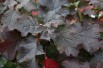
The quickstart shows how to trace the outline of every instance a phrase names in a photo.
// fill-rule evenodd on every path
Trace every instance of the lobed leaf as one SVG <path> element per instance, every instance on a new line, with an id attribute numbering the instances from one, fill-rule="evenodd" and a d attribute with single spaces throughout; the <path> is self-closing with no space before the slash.
<path id="1" fill-rule="evenodd" d="M 101 44 L 99 40 L 98 41 L 99 35 L 99 26 L 97 24 L 91 25 L 89 25 L 85 27 L 83 27 L 79 24 L 76 25 L 75 23 L 74 25 L 68 26 L 70 27 L 66 26 L 64 28 L 60 29 L 59 28 L 53 33 L 55 34 L 51 35 L 56 37 L 52 39 L 54 40 L 54 41 L 57 46 L 57 48 L 59 51 L 63 51 L 67 54 L 65 55 L 71 56 L 69 55 L 77 56 L 78 52 L 78 46 L 79 44 L 83 44 L 83 48 L 87 50 L 89 52 L 94 52 L 100 48 L 101 46 Z"/>

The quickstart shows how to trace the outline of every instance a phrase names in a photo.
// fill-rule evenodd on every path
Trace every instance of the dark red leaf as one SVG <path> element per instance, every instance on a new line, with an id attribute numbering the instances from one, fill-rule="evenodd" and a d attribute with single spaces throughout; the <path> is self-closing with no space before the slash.
<path id="1" fill-rule="evenodd" d="M 0 53 L 6 57 L 7 58 L 11 60 L 14 58 L 15 53 L 17 49 L 15 48 L 17 48 L 17 44 L 20 39 L 20 36 L 18 35 L 19 34 L 12 31 L 11 32 L 7 31 L 2 31 L 4 32 L 0 32 L 1 41 L 0 44 Z"/>
<path id="2" fill-rule="evenodd" d="M 4 3 L 6 1 L 4 0 L 0 0 L 0 3 Z"/>

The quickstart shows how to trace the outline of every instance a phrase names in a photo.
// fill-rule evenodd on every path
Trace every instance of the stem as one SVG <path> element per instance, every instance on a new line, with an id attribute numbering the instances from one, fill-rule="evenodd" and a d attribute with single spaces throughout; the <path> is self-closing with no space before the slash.
<path id="1" fill-rule="evenodd" d="M 46 50 L 47 46 L 46 46 L 44 51 L 45 53 L 45 59 L 47 59 Z"/>

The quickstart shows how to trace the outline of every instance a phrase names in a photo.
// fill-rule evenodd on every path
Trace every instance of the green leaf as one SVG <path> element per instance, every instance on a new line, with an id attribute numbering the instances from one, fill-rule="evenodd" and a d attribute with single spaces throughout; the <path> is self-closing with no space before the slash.
<path id="1" fill-rule="evenodd" d="M 5 57 L 0 57 L 0 67 L 5 67 L 3 66 L 7 63 L 7 59 L 3 58 Z"/>
<path id="2" fill-rule="evenodd" d="M 10 62 L 12 61 L 8 61 L 4 68 L 17 68 L 18 66 L 18 64 L 16 63 Z"/>
<path id="3" fill-rule="evenodd" d="M 73 4 L 77 7 L 78 7 L 78 6 L 80 2 L 81 1 L 78 1 Z"/>
<path id="4" fill-rule="evenodd" d="M 100 37 L 103 38 L 103 32 L 100 32 Z"/>

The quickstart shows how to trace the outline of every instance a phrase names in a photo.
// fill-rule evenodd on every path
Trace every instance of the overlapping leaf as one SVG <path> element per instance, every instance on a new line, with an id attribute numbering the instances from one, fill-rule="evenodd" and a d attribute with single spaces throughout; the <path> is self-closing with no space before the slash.
<path id="1" fill-rule="evenodd" d="M 37 43 L 35 38 L 34 37 L 30 37 L 28 38 L 27 38 L 22 41 L 21 42 L 19 46 L 19 49 L 17 59 L 19 63 L 26 62 L 24 61 L 29 61 L 31 62 L 27 65 L 29 65 L 28 68 L 38 68 L 36 67 L 37 65 L 36 66 L 35 56 L 38 55 L 44 54 L 43 50 L 42 50 L 40 45 L 37 44 L 39 43 Z M 35 64 L 34 65 L 34 63 L 35 63 Z"/>
<path id="2" fill-rule="evenodd" d="M 18 41 L 19 42 L 21 38 L 19 34 L 14 32 L 4 31 L 2 32 L 0 32 L 0 41 L 1 39 L 0 44 L 0 53 L 10 60 L 13 60 L 15 58 L 15 54 L 17 50 L 18 45 Z"/>
<path id="3" fill-rule="evenodd" d="M 32 33 L 34 36 L 36 32 L 37 33 L 42 32 L 40 31 L 47 29 L 41 25 L 38 25 L 36 21 L 36 19 L 35 21 L 32 17 L 24 15 L 19 15 L 21 14 L 13 10 L 10 10 L 6 12 L 2 18 L 2 21 L 1 22 L 3 23 L 3 27 L 7 27 L 11 30 L 17 29 L 17 30 L 21 32 L 22 36 L 26 36 L 28 33 Z"/>
<path id="4" fill-rule="evenodd" d="M 96 8 L 100 8 L 103 9 L 103 4 L 102 6 L 103 2 L 102 0 L 90 0 L 90 4 L 91 2 Z"/>
<path id="5" fill-rule="evenodd" d="M 50 35 L 48 34 L 51 34 L 57 27 L 58 29 L 58 26 L 65 24 L 65 20 L 63 16 L 62 18 L 62 15 L 58 14 L 57 15 L 55 9 L 54 11 L 50 11 L 45 15 L 45 19 L 44 19 L 46 23 L 43 25 L 48 28 L 46 30 L 42 32 L 41 38 L 43 39 L 50 40 Z"/>
<path id="6" fill-rule="evenodd" d="M 78 60 L 74 59 L 68 59 L 70 60 L 66 60 L 62 62 L 63 67 L 66 68 L 90 68 L 90 67 L 88 62 L 80 63 Z"/>
<path id="7" fill-rule="evenodd" d="M 69 2 L 66 0 L 61 1 L 63 0 L 39 0 L 40 5 L 39 3 L 38 8 L 41 16 L 45 15 L 45 13 L 46 15 L 48 11 L 50 13 L 49 11 L 54 11 L 52 12 L 51 13 L 56 12 L 54 13 L 60 14 L 64 16 L 68 13 L 68 10 L 63 9 L 62 6 L 67 3 Z M 58 3 L 58 4 L 57 5 L 57 3 Z M 45 17 L 44 16 L 44 18 L 45 18 Z"/>
<path id="8" fill-rule="evenodd" d="M 101 45 L 98 39 L 99 37 L 99 32 L 98 34 L 99 30 L 99 26 L 97 24 L 91 25 L 86 26 L 88 27 L 83 27 L 79 24 L 75 25 L 72 25 L 68 27 L 68 26 L 65 27 L 60 29 L 59 27 L 58 31 L 57 29 L 53 35 L 54 36 L 56 36 L 54 39 L 55 44 L 57 45 L 57 49 L 60 51 L 65 51 L 65 52 L 69 57 L 70 54 L 74 56 L 76 56 L 78 53 L 77 45 L 81 44 L 82 43 L 84 48 L 88 51 L 90 52 L 94 52 L 95 51 L 99 49 L 97 48 L 102 47 L 99 45 Z"/>
<path id="9" fill-rule="evenodd" d="M 16 0 L 21 3 L 16 7 L 19 8 L 23 7 L 28 11 L 32 11 L 30 10 L 36 9 L 36 7 L 33 3 L 32 1 L 28 0 Z"/>
<path id="10" fill-rule="evenodd" d="M 24 1 L 18 0 L 6 0 L 4 4 L 4 5 L 9 7 L 11 9 L 16 9 L 17 10 L 22 8 L 23 7 L 28 11 L 30 11 L 34 9 L 36 9 L 36 7 L 33 3 L 32 1 L 28 0 L 22 0 Z M 15 7 L 15 5 L 16 5 L 16 6 Z"/>
<path id="11" fill-rule="evenodd" d="M 97 68 L 100 68 L 98 67 L 102 68 L 100 66 L 103 65 L 102 63 L 103 61 L 103 51 L 99 52 L 98 52 L 94 55 L 96 56 L 92 58 L 90 62 L 91 67 L 94 68 L 97 66 Z"/>
<path id="12" fill-rule="evenodd" d="M 0 3 L 0 14 L 4 12 L 3 11 L 7 8 L 2 4 Z"/>
<path id="13" fill-rule="evenodd" d="M 44 53 L 40 44 L 38 43 L 36 38 L 32 36 L 30 37 L 28 37 L 28 33 L 32 33 L 29 35 L 34 35 L 40 33 L 40 37 L 38 38 L 48 40 L 53 39 L 55 43 L 57 46 L 57 48 L 61 53 L 64 52 L 69 56 L 71 55 L 76 56 L 78 55 L 80 47 L 81 48 L 83 48 L 89 52 L 92 53 L 96 51 L 101 47 L 102 47 L 101 41 L 97 38 L 99 38 L 99 25 L 85 22 L 87 23 L 81 22 L 84 24 L 82 24 L 83 26 L 82 27 L 80 23 L 76 23 L 79 15 L 77 14 L 79 13 L 78 10 L 84 10 L 80 12 L 82 16 L 82 12 L 84 16 L 87 15 L 91 15 L 96 14 L 94 10 L 98 11 L 97 10 L 97 9 L 101 10 L 102 7 L 103 9 L 103 1 L 101 0 L 85 0 L 74 1 L 74 3 L 68 3 L 68 1 L 68 0 L 39 0 L 38 3 L 38 4 L 33 5 L 35 4 L 32 3 L 36 1 L 26 0 L 6 0 L 5 3 L 0 4 L 0 14 L 3 13 L 2 19 L 1 22 L 3 25 L 4 26 L 0 26 L 0 54 L 1 54 L 7 57 L 8 59 L 13 60 L 15 56 L 15 54 L 17 55 L 17 59 L 18 63 L 22 63 L 27 62 L 22 68 L 38 68 L 38 66 L 35 59 L 35 56 L 38 55 L 44 54 Z M 63 62 L 63 66 L 66 68 L 70 67 L 71 68 L 90 68 L 88 63 L 85 63 L 81 64 L 78 60 L 72 59 L 73 60 L 65 61 Z M 46 23 L 39 25 L 36 18 L 35 19 L 31 16 L 30 15 L 30 10 L 31 12 L 33 8 L 34 9 L 37 11 L 37 15 L 40 14 L 40 16 L 44 17 L 44 21 L 42 21 Z M 91 63 L 92 65 L 97 64 L 97 68 L 103 67 L 102 66 L 103 62 L 102 62 L 101 58 L 100 58 L 102 54 L 98 55 L 96 55 L 91 61 Z M 76 21 L 73 21 L 73 24 L 69 24 L 68 26 L 65 20 L 65 16 L 69 15 L 68 14 L 75 16 L 74 19 L 76 16 Z M 22 7 L 27 10 L 27 14 L 20 13 L 22 12 L 18 10 L 23 8 Z M 23 37 L 21 41 L 21 36 L 14 32 L 15 29 L 19 31 L 24 38 Z M 1 29 L 2 27 L 8 29 L 8 31 L 4 31 Z M 4 13 L 4 11 L 8 6 L 10 8 L 5 11 Z M 39 11 L 38 13 L 36 5 L 38 5 L 38 9 Z M 67 9 L 63 8 L 63 7 L 67 6 Z M 82 45 L 81 47 L 78 45 Z M 71 19 L 70 21 L 67 22 L 71 22 Z M 70 0 L 69 1 L 70 2 L 71 2 Z M 80 3 L 78 2 L 80 1 Z M 89 3 L 90 1 L 90 5 Z M 15 53 L 17 52 L 17 54 Z"/>
<path id="14" fill-rule="evenodd" d="M 49 11 L 56 9 L 64 4 L 65 4 L 69 1 L 65 0 L 39 0 L 40 5 L 42 5 L 46 6 Z M 57 5 L 57 3 L 58 3 L 58 4 Z"/>

